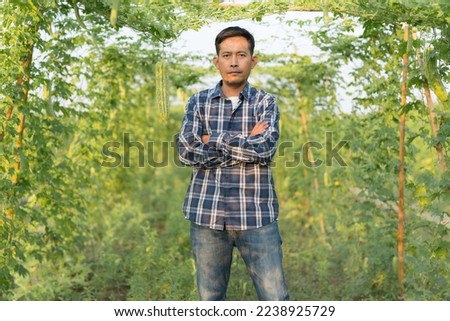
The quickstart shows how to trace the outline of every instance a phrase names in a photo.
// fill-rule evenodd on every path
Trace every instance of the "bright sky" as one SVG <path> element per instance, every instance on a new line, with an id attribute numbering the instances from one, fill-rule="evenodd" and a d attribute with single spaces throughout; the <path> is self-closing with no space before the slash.
<path id="1" fill-rule="evenodd" d="M 313 31 L 319 28 L 318 24 L 314 22 L 314 18 L 322 16 L 322 12 L 298 12 L 292 11 L 282 15 L 283 19 L 276 15 L 265 17 L 259 22 L 248 20 L 241 20 L 233 22 L 219 23 L 213 23 L 203 27 L 197 31 L 190 30 L 183 33 L 178 40 L 172 44 L 170 50 L 182 54 L 194 54 L 203 55 L 212 59 L 215 54 L 214 40 L 217 34 L 223 29 L 229 26 L 239 26 L 247 29 L 255 36 L 255 51 L 266 54 L 289 53 L 295 53 L 302 55 L 316 56 L 320 53 L 319 49 L 312 44 L 312 40 L 306 35 L 309 31 Z M 346 111 L 351 111 L 351 99 L 341 88 L 337 93 L 341 104 L 341 110 Z M 312 22 L 301 27 L 296 22 L 289 25 L 286 21 L 306 21 L 311 20 Z M 218 76 L 208 81 L 209 87 L 213 85 L 221 78 Z"/>
<path id="2" fill-rule="evenodd" d="M 299 26 L 295 24 L 288 26 L 287 23 L 280 21 L 280 16 L 273 15 L 264 18 L 259 22 L 248 20 L 241 20 L 233 22 L 227 22 L 213 23 L 203 27 L 197 31 L 190 30 L 183 33 L 179 39 L 172 45 L 172 50 L 183 53 L 191 53 L 209 55 L 214 56 L 214 40 L 216 35 L 223 29 L 229 26 L 239 26 L 247 29 L 254 35 L 256 44 L 255 50 L 264 53 L 292 53 L 296 52 L 303 55 L 312 55 L 317 54 L 317 49 L 314 48 L 310 39 L 300 34 L 307 30 L 300 30 Z M 289 12 L 283 15 L 284 20 L 292 20 L 296 21 L 313 19 L 322 13 L 313 12 Z"/>

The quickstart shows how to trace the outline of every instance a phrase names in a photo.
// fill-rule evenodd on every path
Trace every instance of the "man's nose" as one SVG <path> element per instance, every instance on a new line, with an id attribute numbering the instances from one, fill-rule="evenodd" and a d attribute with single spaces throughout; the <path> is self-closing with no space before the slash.
<path id="1" fill-rule="evenodd" d="M 236 55 L 233 55 L 231 59 L 231 66 L 233 67 L 237 67 L 238 65 L 238 60 Z"/>

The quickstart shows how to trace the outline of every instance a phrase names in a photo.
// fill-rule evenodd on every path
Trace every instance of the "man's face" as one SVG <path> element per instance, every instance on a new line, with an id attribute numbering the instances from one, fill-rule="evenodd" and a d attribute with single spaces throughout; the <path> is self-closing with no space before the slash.
<path id="1" fill-rule="evenodd" d="M 215 56 L 213 61 L 215 66 L 219 71 L 222 77 L 224 85 L 233 88 L 239 88 L 245 86 L 251 70 L 257 64 L 257 58 L 251 55 L 248 41 L 243 37 L 237 36 L 225 39 L 220 45 L 220 50 L 218 56 Z"/>

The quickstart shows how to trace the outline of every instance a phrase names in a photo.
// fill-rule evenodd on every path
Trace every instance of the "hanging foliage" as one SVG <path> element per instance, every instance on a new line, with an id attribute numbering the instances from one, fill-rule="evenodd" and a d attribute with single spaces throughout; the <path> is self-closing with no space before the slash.
<path id="1" fill-rule="evenodd" d="M 166 122 L 168 118 L 169 106 L 169 96 L 168 85 L 167 68 L 167 64 L 165 60 L 161 59 L 156 63 L 155 67 L 156 99 L 158 107 L 161 117 Z"/>
<path id="2" fill-rule="evenodd" d="M 120 2 L 120 0 L 113 0 L 112 3 L 110 17 L 110 22 L 112 27 L 115 28 L 116 26 L 118 13 Z"/>

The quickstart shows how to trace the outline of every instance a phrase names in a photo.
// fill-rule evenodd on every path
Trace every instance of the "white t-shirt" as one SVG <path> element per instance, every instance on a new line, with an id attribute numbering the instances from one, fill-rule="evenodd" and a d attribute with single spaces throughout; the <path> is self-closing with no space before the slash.
<path id="1" fill-rule="evenodd" d="M 233 109 L 236 108 L 239 102 L 239 96 L 231 96 L 227 98 L 230 99 L 232 103 Z"/>

